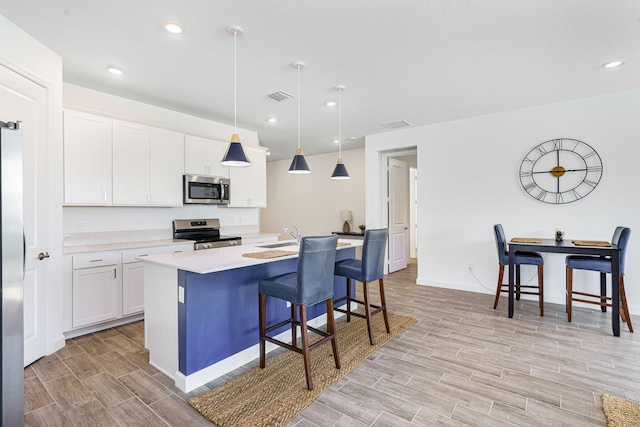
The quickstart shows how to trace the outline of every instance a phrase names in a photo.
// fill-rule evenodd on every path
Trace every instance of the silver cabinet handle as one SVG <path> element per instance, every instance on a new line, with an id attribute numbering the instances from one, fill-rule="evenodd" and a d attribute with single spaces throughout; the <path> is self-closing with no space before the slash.
<path id="1" fill-rule="evenodd" d="M 93 259 L 95 260 L 90 260 L 90 262 L 100 262 L 104 260 L 102 259 Z"/>
<path id="2" fill-rule="evenodd" d="M 43 259 L 48 258 L 51 256 L 47 253 L 49 252 L 41 253 L 43 252 L 39 253 L 38 258 L 40 260 L 45 260 Z"/>

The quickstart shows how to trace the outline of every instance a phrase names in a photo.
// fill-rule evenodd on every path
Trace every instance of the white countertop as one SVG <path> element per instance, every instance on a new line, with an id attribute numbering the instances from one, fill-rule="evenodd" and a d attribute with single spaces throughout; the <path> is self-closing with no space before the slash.
<path id="1" fill-rule="evenodd" d="M 191 272 L 203 274 L 234 269 L 273 262 L 297 257 L 297 254 L 288 256 L 268 259 L 259 259 L 244 257 L 241 254 L 248 253 L 260 252 L 277 249 L 291 251 L 298 251 L 298 246 L 296 245 L 273 248 L 263 248 L 264 244 L 248 245 L 232 246 L 220 248 L 214 248 L 189 252 L 169 253 L 138 257 L 138 259 L 148 262 Z M 338 246 L 338 250 L 362 246 L 363 240 L 343 239 L 339 239 L 339 242 L 349 243 L 349 245 L 343 246 Z M 280 241 L 276 243 L 294 242 L 290 240 L 288 241 Z"/>
<path id="2" fill-rule="evenodd" d="M 63 255 L 86 253 L 105 251 L 120 250 L 140 248 L 148 247 L 167 246 L 192 243 L 194 241 L 179 239 L 165 239 L 161 240 L 141 241 L 130 242 L 110 243 L 90 245 L 66 246 L 63 249 Z"/>

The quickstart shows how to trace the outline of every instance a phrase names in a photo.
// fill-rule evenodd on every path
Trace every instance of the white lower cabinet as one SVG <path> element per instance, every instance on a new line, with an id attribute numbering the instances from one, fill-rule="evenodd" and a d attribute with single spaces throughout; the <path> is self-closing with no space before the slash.
<path id="1" fill-rule="evenodd" d="M 274 243 L 278 241 L 278 235 L 274 234 L 274 235 L 255 236 L 249 237 L 242 237 L 242 245 L 248 245 L 268 243 Z"/>
<path id="2" fill-rule="evenodd" d="M 123 264 L 122 269 L 122 312 L 123 316 L 139 313 L 144 311 L 144 262 L 141 261 L 137 262 Z"/>
<path id="3" fill-rule="evenodd" d="M 73 258 L 72 291 L 72 327 L 76 328 L 117 318 L 118 314 L 118 257 L 110 253 L 97 253 L 95 254 L 78 256 Z"/>
<path id="4" fill-rule="evenodd" d="M 193 250 L 193 242 L 175 245 L 146 247 L 133 249 L 108 251 L 65 256 L 65 301 L 68 306 L 65 310 L 65 334 L 68 338 L 141 319 L 144 312 L 144 295 L 145 263 L 136 257 L 153 254 L 188 251 Z"/>

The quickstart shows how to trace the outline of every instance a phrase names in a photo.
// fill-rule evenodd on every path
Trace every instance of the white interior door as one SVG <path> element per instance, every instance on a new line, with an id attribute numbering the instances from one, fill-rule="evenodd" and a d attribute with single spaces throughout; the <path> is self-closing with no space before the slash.
<path id="1" fill-rule="evenodd" d="M 45 226 L 47 208 L 46 201 L 46 89 L 30 80 L 0 65 L 0 118 L 4 121 L 22 121 L 23 137 L 23 208 L 26 243 L 26 269 L 24 283 L 24 333 L 25 337 L 24 362 L 26 366 L 46 354 L 47 337 L 46 332 L 46 300 L 47 278 L 52 276 L 48 258 L 39 259 L 37 255 L 41 252 L 46 255 L 49 244 Z"/>
<path id="2" fill-rule="evenodd" d="M 407 163 L 389 157 L 388 171 L 389 211 L 389 273 L 406 268 L 409 254 L 409 235 L 408 168 Z"/>

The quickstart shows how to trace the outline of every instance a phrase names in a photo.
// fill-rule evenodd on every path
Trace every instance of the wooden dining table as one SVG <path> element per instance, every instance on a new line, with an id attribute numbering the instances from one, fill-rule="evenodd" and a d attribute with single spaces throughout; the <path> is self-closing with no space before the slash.
<path id="1" fill-rule="evenodd" d="M 591 246 L 574 244 L 573 241 L 578 239 L 557 241 L 554 239 L 539 239 L 539 243 L 529 241 L 535 239 L 525 239 L 527 242 L 514 242 L 513 240 L 508 243 L 509 251 L 509 283 L 508 306 L 508 315 L 511 319 L 514 314 L 514 297 L 515 291 L 514 274 L 515 270 L 514 266 L 515 256 L 515 252 L 540 252 L 557 253 L 581 255 L 594 255 L 604 257 L 611 257 L 612 263 L 612 269 L 611 273 L 612 279 L 612 322 L 613 336 L 620 336 L 620 311 L 619 254 L 619 250 L 617 246 L 613 244 L 609 246 Z"/>

